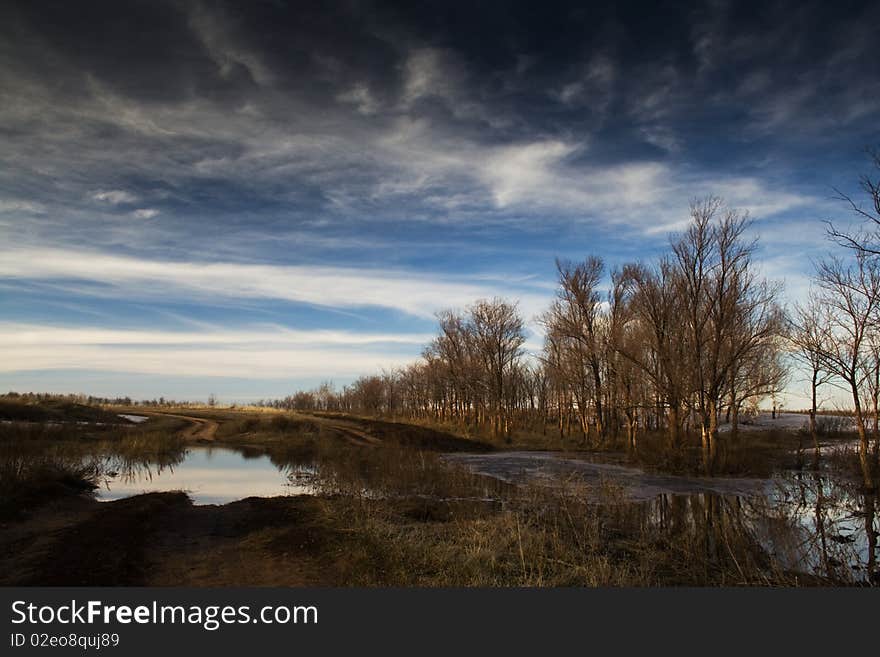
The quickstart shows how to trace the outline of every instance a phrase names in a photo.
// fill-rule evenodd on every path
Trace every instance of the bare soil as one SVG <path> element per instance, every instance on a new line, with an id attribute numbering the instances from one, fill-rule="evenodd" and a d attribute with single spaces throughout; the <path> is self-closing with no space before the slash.
<path id="1" fill-rule="evenodd" d="M 147 412 L 141 411 L 140 414 L 148 416 L 162 416 L 175 418 L 187 421 L 189 423 L 181 432 L 184 438 L 197 442 L 209 442 L 215 440 L 215 435 L 219 427 L 219 423 L 212 419 L 172 413 L 156 412 Z"/>

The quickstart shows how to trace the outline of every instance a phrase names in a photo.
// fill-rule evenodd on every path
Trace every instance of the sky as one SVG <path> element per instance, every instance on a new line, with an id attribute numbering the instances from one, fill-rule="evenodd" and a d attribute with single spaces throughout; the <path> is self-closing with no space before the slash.
<path id="1" fill-rule="evenodd" d="M 712 194 L 751 214 L 763 274 L 784 283 L 786 304 L 804 298 L 814 260 L 831 250 L 822 221 L 855 222 L 835 190 L 858 195 L 858 176 L 870 170 L 865 148 L 880 145 L 880 63 L 876 39 L 880 4 L 844 2 L 575 3 L 455 2 L 49 2 L 30 0 L 0 4 L 0 390 L 74 392 L 113 397 L 242 400 L 282 396 L 328 379 L 337 384 L 415 360 L 435 329 L 434 313 L 498 295 L 517 302 L 529 328 L 528 350 L 540 350 L 540 330 L 534 319 L 554 298 L 555 260 L 601 255 L 609 267 L 654 257 L 668 248 L 669 235 L 687 224 L 689 201 Z"/>

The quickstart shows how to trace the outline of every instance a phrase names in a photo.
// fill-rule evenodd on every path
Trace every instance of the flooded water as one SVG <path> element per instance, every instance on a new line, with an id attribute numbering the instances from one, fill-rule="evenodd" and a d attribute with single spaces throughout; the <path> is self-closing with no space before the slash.
<path id="1" fill-rule="evenodd" d="M 485 454 L 449 454 L 444 457 L 448 462 L 462 465 L 475 473 L 515 484 L 534 483 L 551 487 L 573 486 L 582 495 L 595 498 L 598 503 L 616 502 L 624 514 L 636 517 L 641 526 L 671 532 L 684 529 L 715 534 L 721 528 L 733 529 L 740 537 L 747 536 L 785 569 L 811 574 L 837 582 L 880 583 L 877 565 L 878 537 L 877 494 L 866 494 L 853 482 L 846 482 L 828 472 L 781 472 L 768 479 L 680 476 L 649 473 L 636 468 L 590 461 L 586 456 L 562 455 L 550 452 L 504 452 Z M 608 488 L 615 492 L 609 499 Z"/>
<path id="2" fill-rule="evenodd" d="M 826 470 L 818 472 L 781 472 L 768 479 L 680 476 L 646 472 L 637 468 L 589 460 L 593 456 L 540 452 L 498 452 L 487 454 L 457 453 L 443 455 L 445 462 L 461 466 L 475 473 L 515 485 L 533 483 L 552 488 L 567 488 L 577 495 L 613 508 L 612 514 L 640 527 L 669 536 L 684 532 L 691 536 L 704 536 L 705 545 L 724 550 L 731 538 L 748 541 L 785 570 L 811 574 L 835 582 L 880 583 L 877 566 L 877 495 L 866 495 L 855 483 L 846 481 Z M 165 465 L 143 465 L 104 469 L 108 474 L 97 498 L 106 502 L 147 492 L 183 490 L 198 504 L 223 504 L 253 496 L 268 497 L 296 494 L 316 494 L 333 488 L 334 467 L 303 464 L 287 454 L 274 459 L 259 451 L 194 445 Z"/>
<path id="3" fill-rule="evenodd" d="M 723 495 L 752 495 L 770 492 L 769 481 L 750 478 L 689 477 L 648 473 L 637 468 L 592 461 L 585 457 L 565 456 L 552 452 L 531 452 L 500 452 L 484 454 L 449 454 L 444 457 L 448 462 L 461 464 L 476 473 L 499 479 L 508 483 L 520 483 L 535 482 L 550 485 L 559 485 L 565 483 L 577 483 L 587 487 L 598 486 L 611 482 L 620 487 L 627 498 L 634 501 L 647 501 L 663 494 L 679 494 L 712 493 Z"/>
<path id="4" fill-rule="evenodd" d="M 127 420 L 136 424 L 139 424 L 148 420 L 149 417 L 141 415 L 121 414 L 117 414 L 121 417 Z"/>
<path id="5" fill-rule="evenodd" d="M 313 474 L 306 466 L 275 465 L 267 455 L 250 453 L 228 448 L 195 446 L 187 449 L 178 463 L 164 466 L 134 466 L 117 471 L 111 470 L 97 494 L 97 499 L 104 501 L 115 500 L 147 492 L 158 492 L 182 490 L 188 493 L 195 504 L 223 504 L 253 496 L 267 497 L 298 494 L 310 494 L 314 493 Z"/>

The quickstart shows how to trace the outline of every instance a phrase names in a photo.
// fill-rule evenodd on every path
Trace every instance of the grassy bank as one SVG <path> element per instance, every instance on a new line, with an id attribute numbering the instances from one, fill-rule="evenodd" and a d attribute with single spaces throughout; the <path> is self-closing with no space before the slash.
<path id="1" fill-rule="evenodd" d="M 56 415 L 52 422 L 6 421 L 0 424 L 0 519 L 22 515 L 36 505 L 65 495 L 79 495 L 99 487 L 108 470 L 120 471 L 146 465 L 175 463 L 179 459 L 185 444 L 178 431 L 186 422 L 172 418 L 160 418 L 143 425 L 121 422 L 116 414 L 104 411 L 95 417 L 116 418 L 117 422 L 87 422 L 70 418 L 83 416 L 79 409 L 74 409 L 74 415 Z"/>
<path id="2" fill-rule="evenodd" d="M 841 567 L 810 575 L 787 559 L 782 548 L 802 540 L 796 516 L 758 507 L 762 502 L 713 495 L 667 496 L 652 502 L 632 502 L 612 480 L 586 490 L 576 480 L 513 486 L 449 464 L 440 453 L 448 451 L 489 451 L 503 446 L 429 427 L 362 418 L 219 410 L 172 410 L 218 422 L 214 443 L 268 456 L 283 472 L 305 465 L 314 476 L 315 496 L 252 498 L 221 506 L 194 506 L 183 493 L 155 493 L 104 504 L 76 493 L 97 480 L 108 463 L 135 467 L 180 458 L 186 419 L 159 416 L 142 425 L 110 428 L 79 425 L 35 431 L 31 425 L 5 425 L 0 444 L 5 465 L 2 488 L 8 514 L 0 534 L 0 560 L 6 584 L 473 586 L 813 585 L 854 583 L 861 576 Z M 765 468 L 789 458 L 793 437 L 743 433 L 737 451 Z M 614 458 L 686 470 L 689 465 L 660 462 L 661 446 L 644 439 L 635 453 L 618 452 Z M 752 473 L 758 467 L 743 459 L 738 466 Z M 840 470 L 848 456 L 838 456 Z"/>

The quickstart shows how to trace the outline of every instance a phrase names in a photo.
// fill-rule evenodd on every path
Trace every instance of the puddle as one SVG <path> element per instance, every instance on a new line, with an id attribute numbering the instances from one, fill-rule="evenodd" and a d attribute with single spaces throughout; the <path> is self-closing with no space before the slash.
<path id="1" fill-rule="evenodd" d="M 118 414 L 118 416 L 134 423 L 139 424 L 149 419 L 149 417 L 140 415 L 122 414 Z"/>
<path id="2" fill-rule="evenodd" d="M 608 502 L 601 489 L 610 482 L 622 493 L 624 512 L 637 515 L 645 526 L 666 529 L 686 526 L 736 526 L 745 528 L 768 553 L 787 568 L 839 581 L 879 584 L 877 565 L 878 539 L 876 501 L 851 482 L 838 481 L 828 473 L 782 472 L 768 479 L 682 476 L 647 473 L 637 468 L 589 461 L 586 457 L 547 452 L 505 452 L 486 454 L 448 454 L 443 456 L 447 462 L 460 464 L 475 473 L 515 484 L 535 483 L 554 488 L 569 484 L 582 485 L 582 494 L 596 497 L 597 502 Z"/>
<path id="3" fill-rule="evenodd" d="M 273 463 L 267 455 L 248 453 L 224 447 L 209 447 L 196 446 L 187 449 L 180 463 L 167 466 L 135 466 L 121 472 L 111 472 L 96 495 L 99 501 L 111 501 L 147 492 L 186 491 L 197 505 L 227 503 L 253 496 L 266 497 L 315 493 L 314 472 L 306 466 L 280 466 Z"/>
<path id="4" fill-rule="evenodd" d="M 637 468 L 591 461 L 573 456 L 565 456 L 552 452 L 503 452 L 484 454 L 448 454 L 443 457 L 447 462 L 461 464 L 477 474 L 488 476 L 510 483 L 536 483 L 553 486 L 566 482 L 598 486 L 609 480 L 622 487 L 626 497 L 633 501 L 649 501 L 662 494 L 685 495 L 700 493 L 741 496 L 760 495 L 769 492 L 770 480 L 748 478 L 693 477 L 647 473 Z"/>

